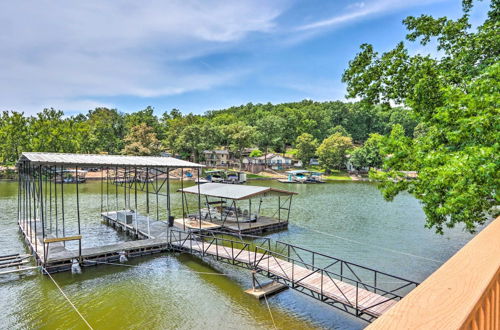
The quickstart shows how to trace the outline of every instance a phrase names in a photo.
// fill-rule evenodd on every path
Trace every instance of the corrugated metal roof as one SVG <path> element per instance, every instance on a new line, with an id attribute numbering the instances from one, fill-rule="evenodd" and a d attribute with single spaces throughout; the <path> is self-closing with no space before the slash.
<path id="1" fill-rule="evenodd" d="M 33 164 L 40 165 L 55 165 L 78 166 L 125 166 L 148 167 L 174 167 L 178 168 L 182 167 L 187 168 L 197 168 L 204 167 L 204 165 L 194 163 L 170 157 L 146 156 L 109 155 L 95 154 L 81 154 L 59 153 L 24 152 L 21 156 L 18 163 L 25 161 L 29 161 Z"/>
<path id="2" fill-rule="evenodd" d="M 288 195 L 296 194 L 298 193 L 273 188 L 269 187 L 255 186 L 217 183 L 204 183 L 206 184 L 201 184 L 199 189 L 201 195 L 238 200 L 247 199 L 258 195 L 262 195 L 268 193 L 272 193 Z M 196 185 L 191 187 L 177 190 L 181 192 L 194 194 L 198 194 L 198 185 Z"/>

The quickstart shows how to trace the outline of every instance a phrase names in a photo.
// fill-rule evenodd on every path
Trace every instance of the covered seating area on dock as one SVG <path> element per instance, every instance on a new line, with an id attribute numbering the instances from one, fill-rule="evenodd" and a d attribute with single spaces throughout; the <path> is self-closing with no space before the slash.
<path id="1" fill-rule="evenodd" d="M 197 219 L 208 222 L 225 231 L 236 233 L 246 233 L 259 234 L 270 231 L 274 231 L 287 228 L 292 200 L 292 196 L 298 193 L 269 187 L 244 185 L 238 185 L 218 183 L 207 183 L 200 185 L 178 190 L 183 193 L 183 209 L 187 209 L 188 215 L 182 219 L 176 219 L 177 224 L 183 226 L 181 228 L 194 229 L 198 223 Z M 189 208 L 184 194 L 197 194 L 204 197 L 205 207 L 196 211 L 198 212 L 189 213 Z M 266 216 L 261 213 L 262 209 L 262 205 L 266 196 L 276 196 L 276 204 L 275 211 L 273 216 Z M 191 221 L 195 221 L 193 226 L 189 225 Z"/>

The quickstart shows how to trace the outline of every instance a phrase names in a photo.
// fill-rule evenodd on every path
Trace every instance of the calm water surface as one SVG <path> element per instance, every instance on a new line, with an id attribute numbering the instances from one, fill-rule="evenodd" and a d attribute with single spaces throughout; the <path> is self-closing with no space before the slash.
<path id="1" fill-rule="evenodd" d="M 84 268 L 83 274 L 60 273 L 53 276 L 80 311 L 95 329 L 256 329 L 274 328 L 265 300 L 260 302 L 242 292 L 251 286 L 250 271 L 227 265 L 220 266 L 213 262 L 206 263 L 186 255 L 166 253 L 161 255 L 132 259 L 127 266 L 104 266 Z M 424 215 L 417 200 L 406 194 L 397 197 L 393 203 L 385 202 L 374 184 L 358 182 L 343 182 L 318 185 L 287 185 L 269 181 L 256 181 L 250 184 L 273 186 L 298 192 L 293 201 L 289 230 L 271 235 L 272 238 L 288 242 L 419 282 L 423 280 L 473 237 L 459 229 L 449 230 L 443 237 L 424 227 Z M 49 278 L 34 272 L 23 275 L 0 275 L 0 328 L 11 329 L 23 328 L 48 329 L 86 329 L 85 325 L 56 288 Z M 361 329 L 367 324 L 290 289 L 268 299 L 274 322 L 279 329 Z M 109 198 L 101 199 L 99 182 L 90 182 L 80 186 L 83 246 L 87 247 L 122 241 L 127 239 L 101 223 L 99 216 L 101 204 L 110 209 L 123 208 L 123 198 L 115 199 L 112 186 Z M 16 227 L 17 185 L 11 182 L 0 182 L 0 255 L 12 253 L 27 252 Z M 76 211 L 67 212 L 66 235 L 76 233 Z M 65 185 L 65 204 L 74 203 L 75 185 Z M 263 213 L 270 215 L 274 213 L 277 202 L 266 198 Z M 177 192 L 172 198 L 175 213 L 179 214 L 180 196 Z M 159 199 L 159 217 L 165 218 L 164 198 Z M 144 209 L 145 196 L 141 193 L 138 198 L 140 206 Z M 176 191 L 180 186 L 175 182 L 170 189 Z M 190 203 L 194 207 L 195 201 L 191 198 Z"/>

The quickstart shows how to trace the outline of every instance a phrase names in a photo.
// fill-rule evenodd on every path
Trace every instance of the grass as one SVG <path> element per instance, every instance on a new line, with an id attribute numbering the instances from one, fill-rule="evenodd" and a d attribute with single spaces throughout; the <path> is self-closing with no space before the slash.
<path id="1" fill-rule="evenodd" d="M 247 173 L 247 178 L 250 179 L 264 178 L 268 178 L 266 176 L 262 176 L 257 174 L 249 173 Z"/>

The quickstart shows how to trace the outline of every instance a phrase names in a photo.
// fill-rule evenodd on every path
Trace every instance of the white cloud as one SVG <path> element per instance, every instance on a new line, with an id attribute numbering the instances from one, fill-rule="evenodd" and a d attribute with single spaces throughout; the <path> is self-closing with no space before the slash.
<path id="1" fill-rule="evenodd" d="M 199 57 L 221 51 L 233 44 L 240 42 L 252 33 L 268 33 L 274 29 L 276 17 L 285 9 L 285 3 L 252 0 L 244 1 L 118 1 L 33 1 L 20 2 L 1 2 L 0 7 L 0 43 L 2 47 L 0 54 L 0 109 L 10 109 L 29 112 L 39 111 L 42 107 L 60 104 L 68 110 L 85 109 L 100 105 L 97 98 L 127 95 L 144 97 L 172 95 L 195 90 L 207 89 L 227 83 L 248 72 L 244 68 L 231 70 L 220 67 L 201 70 L 185 64 Z"/>
<path id="2" fill-rule="evenodd" d="M 442 1 L 443 0 L 408 0 L 404 1 L 398 0 L 374 0 L 376 1 L 364 2 L 357 2 L 347 6 L 345 13 L 339 14 L 326 19 L 313 22 L 302 25 L 297 28 L 298 31 L 306 31 L 324 28 L 332 28 L 340 26 L 344 24 L 356 21 L 362 18 L 395 11 L 404 8 L 419 5 L 423 5 L 427 3 Z"/>

